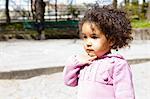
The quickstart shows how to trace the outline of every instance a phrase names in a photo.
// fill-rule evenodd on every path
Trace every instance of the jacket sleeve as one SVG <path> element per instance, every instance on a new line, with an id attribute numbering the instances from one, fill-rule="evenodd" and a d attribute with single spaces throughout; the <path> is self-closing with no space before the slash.
<path id="1" fill-rule="evenodd" d="M 74 87 L 78 85 L 78 77 L 80 69 L 80 67 L 84 65 L 84 64 L 79 63 L 79 62 L 76 56 L 72 56 L 74 57 L 70 57 L 67 62 L 64 68 L 63 72 L 63 76 L 65 85 Z"/>
<path id="2" fill-rule="evenodd" d="M 135 99 L 135 95 L 134 90 L 132 79 L 132 75 L 130 67 L 126 61 L 124 60 L 121 62 L 116 66 L 115 65 L 113 77 L 114 81 L 113 82 L 115 94 L 115 99 Z"/>

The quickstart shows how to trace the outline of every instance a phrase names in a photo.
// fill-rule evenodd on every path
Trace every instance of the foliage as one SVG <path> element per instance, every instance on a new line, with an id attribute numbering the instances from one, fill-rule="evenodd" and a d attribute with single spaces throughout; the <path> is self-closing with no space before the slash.
<path id="1" fill-rule="evenodd" d="M 143 3 L 145 4 L 140 5 L 137 3 L 127 3 L 124 7 L 124 8 L 130 17 L 130 18 L 135 19 L 133 18 L 140 19 L 145 19 L 146 11 L 147 13 L 148 3 Z"/>
<path id="2" fill-rule="evenodd" d="M 31 28 L 29 29 L 25 29 L 23 25 L 23 23 L 12 23 L 10 24 L 4 24 L 0 26 L 2 26 L 0 30 L 0 41 L 2 40 L 6 41 L 5 40 L 16 38 L 14 39 L 25 39 L 30 40 L 32 39 L 37 40 L 39 35 L 37 31 L 36 30 Z M 78 28 L 58 28 L 48 27 L 50 28 L 46 28 L 42 31 L 42 35 L 45 36 L 44 39 L 64 39 L 79 38 L 78 35 Z"/>
<path id="3" fill-rule="evenodd" d="M 80 13 L 80 12 L 76 6 L 70 5 L 68 7 L 68 15 L 73 15 L 73 17 L 77 18 Z"/>
<path id="4" fill-rule="evenodd" d="M 9 24 L 4 25 L 3 23 L 2 28 L 4 30 L 10 30 L 8 31 L 13 30 L 22 30 L 23 28 L 23 27 L 22 23 L 9 23 L 11 24 Z"/>
<path id="5" fill-rule="evenodd" d="M 126 10 L 130 17 L 133 16 L 138 16 L 139 18 L 139 14 L 138 5 L 134 4 L 127 3 L 125 6 L 125 10 Z"/>
<path id="6" fill-rule="evenodd" d="M 131 23 L 133 28 L 150 28 L 150 21 L 144 20 L 132 20 Z"/>

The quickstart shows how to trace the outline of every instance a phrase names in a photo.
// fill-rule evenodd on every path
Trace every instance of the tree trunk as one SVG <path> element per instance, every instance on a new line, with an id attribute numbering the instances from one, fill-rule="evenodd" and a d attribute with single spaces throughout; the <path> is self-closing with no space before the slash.
<path id="1" fill-rule="evenodd" d="M 35 9 L 34 4 L 35 6 L 35 0 L 31 0 L 31 7 L 32 19 L 35 19 Z"/>
<path id="2" fill-rule="evenodd" d="M 9 24 L 10 22 L 10 21 L 9 8 L 9 0 L 6 0 L 5 9 L 6 19 L 6 23 Z"/>
<path id="3" fill-rule="evenodd" d="M 125 5 L 128 4 L 129 4 L 129 0 L 124 0 Z"/>
<path id="4" fill-rule="evenodd" d="M 113 0 L 113 7 L 116 8 L 117 8 L 117 0 Z"/>
<path id="5" fill-rule="evenodd" d="M 35 16 L 37 21 L 44 22 L 44 18 L 45 8 L 46 5 L 44 1 L 42 0 L 35 0 L 34 6 L 35 8 Z"/>
<path id="6" fill-rule="evenodd" d="M 35 5 L 34 3 L 35 11 L 36 24 L 36 28 L 38 33 L 38 38 L 36 39 L 41 40 L 42 39 L 41 36 L 42 36 L 42 32 L 44 29 L 44 19 L 45 7 L 46 5 L 44 1 L 42 0 L 35 0 Z"/>
<path id="7" fill-rule="evenodd" d="M 132 4 L 138 5 L 139 3 L 139 1 L 137 0 L 132 0 Z"/>
<path id="8" fill-rule="evenodd" d="M 148 3 L 147 16 L 147 20 L 149 20 L 150 22 L 150 2 Z"/>
<path id="9" fill-rule="evenodd" d="M 55 0 L 55 12 L 56 22 L 57 20 L 57 0 Z"/>
<path id="10" fill-rule="evenodd" d="M 146 4 L 145 0 L 143 0 L 141 11 L 142 15 L 142 19 L 143 17 L 145 20 L 146 14 Z"/>

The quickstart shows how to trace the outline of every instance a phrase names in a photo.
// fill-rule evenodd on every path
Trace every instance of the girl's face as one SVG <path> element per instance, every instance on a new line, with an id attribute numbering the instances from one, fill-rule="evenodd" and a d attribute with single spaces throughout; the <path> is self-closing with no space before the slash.
<path id="1" fill-rule="evenodd" d="M 84 48 L 87 53 L 89 56 L 93 57 L 95 56 L 100 57 L 109 51 L 110 51 L 110 48 L 111 44 L 106 38 L 103 32 L 100 31 L 97 26 L 93 23 L 85 22 L 82 27 L 82 30 L 81 37 L 83 40 L 84 44 Z"/>

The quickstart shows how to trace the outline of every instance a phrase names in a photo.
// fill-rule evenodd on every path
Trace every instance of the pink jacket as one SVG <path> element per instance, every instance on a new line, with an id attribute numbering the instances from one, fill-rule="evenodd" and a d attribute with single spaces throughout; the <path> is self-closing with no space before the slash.
<path id="1" fill-rule="evenodd" d="M 84 64 L 79 63 L 79 62 L 76 56 L 75 56 L 71 58 L 70 59 L 66 65 L 63 72 L 64 74 L 64 82 L 66 85 L 74 87 L 74 86 L 78 86 L 78 99 L 135 99 L 134 89 L 133 87 L 131 69 L 130 71 L 130 67 L 126 60 L 121 56 L 119 55 L 109 54 L 104 56 L 99 59 L 95 60 L 88 66 Z"/>

